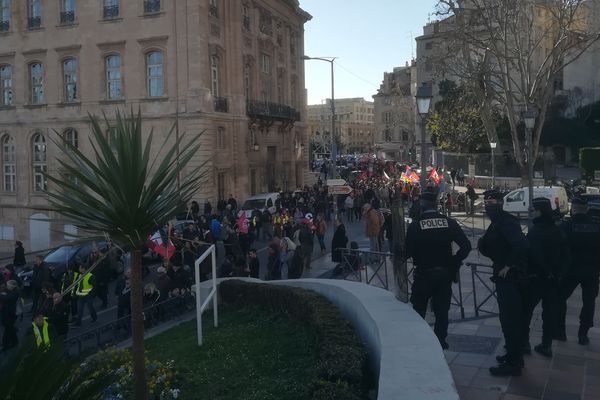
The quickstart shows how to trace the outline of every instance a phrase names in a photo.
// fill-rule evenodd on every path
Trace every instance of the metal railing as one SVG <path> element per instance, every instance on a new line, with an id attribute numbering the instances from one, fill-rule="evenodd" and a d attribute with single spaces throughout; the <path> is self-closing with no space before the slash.
<path id="1" fill-rule="evenodd" d="M 212 300 L 213 304 L 213 311 L 214 327 L 218 327 L 218 310 L 217 287 L 216 256 L 216 245 L 212 244 L 195 262 L 195 292 L 197 320 L 197 332 L 198 346 L 201 346 L 203 342 L 202 321 L 202 315 Z M 204 302 L 201 301 L 200 284 L 200 270 L 202 262 L 209 256 L 211 257 L 211 270 L 212 274 L 211 278 L 212 284 L 211 290 Z"/>
<path id="2" fill-rule="evenodd" d="M 461 268 L 461 273 L 455 285 L 452 286 L 452 292 L 451 305 L 457 307 L 460 314 L 460 320 L 473 320 L 498 316 L 497 312 L 489 302 L 497 297 L 495 286 L 489 279 L 493 273 L 491 265 L 479 263 L 467 262 L 465 268 Z M 337 277 L 347 280 L 373 285 L 389 291 L 396 290 L 391 283 L 396 281 L 393 265 L 393 254 L 389 253 L 374 252 L 363 250 L 341 249 L 342 261 L 339 266 Z M 403 280 L 408 283 L 408 291 L 409 299 L 415 269 L 412 264 L 408 263 Z"/>
<path id="3" fill-rule="evenodd" d="M 95 352 L 124 341 L 131 337 L 131 316 L 128 315 L 123 317 L 99 326 L 75 336 L 67 338 L 64 342 L 66 352 L 71 355 L 78 355 L 90 352 Z M 150 329 L 164 323 L 178 318 L 191 312 L 194 308 L 194 300 L 193 296 L 188 295 L 183 297 L 174 297 L 148 307 L 144 308 L 144 326 L 145 330 Z"/>
<path id="4" fill-rule="evenodd" d="M 60 14 L 60 23 L 63 25 L 69 25 L 74 24 L 75 20 L 75 12 L 73 11 L 62 11 Z"/>
<path id="5" fill-rule="evenodd" d="M 114 19 L 119 17 L 120 10 L 119 9 L 119 5 L 114 5 L 110 6 L 104 6 L 104 10 L 103 15 L 104 19 Z"/>
<path id="6" fill-rule="evenodd" d="M 144 12 L 147 13 L 155 13 L 160 12 L 161 6 L 161 4 L 160 0 L 145 0 L 144 3 Z"/>
<path id="7" fill-rule="evenodd" d="M 216 96 L 215 98 L 214 96 L 214 111 L 217 112 L 227 113 L 228 111 L 228 99 L 224 97 L 220 97 Z"/>
<path id="8" fill-rule="evenodd" d="M 300 121 L 300 113 L 294 108 L 287 105 L 276 103 L 253 100 L 247 100 L 247 114 L 250 116 L 280 120 L 296 121 Z"/>
<path id="9" fill-rule="evenodd" d="M 37 16 L 33 17 L 29 17 L 28 20 L 28 28 L 31 29 L 36 29 L 41 27 L 41 16 Z"/>
<path id="10" fill-rule="evenodd" d="M 0 21 L 0 32 L 8 32 L 8 31 L 10 27 L 10 21 L 8 20 L 4 20 Z"/>

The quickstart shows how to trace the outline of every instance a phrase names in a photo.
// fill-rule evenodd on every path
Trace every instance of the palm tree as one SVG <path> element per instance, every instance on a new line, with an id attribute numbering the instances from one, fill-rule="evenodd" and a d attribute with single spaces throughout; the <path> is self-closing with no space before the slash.
<path id="1" fill-rule="evenodd" d="M 95 116 L 90 115 L 92 157 L 88 158 L 79 150 L 62 139 L 53 140 L 67 159 L 57 159 L 62 171 L 60 176 L 46 175 L 54 190 L 48 192 L 50 209 L 60 214 L 70 221 L 79 229 L 96 236 L 109 236 L 114 243 L 131 249 L 131 293 L 132 351 L 134 372 L 135 398 L 141 400 L 148 398 L 145 372 L 141 256 L 141 251 L 149 235 L 182 211 L 181 207 L 189 202 L 200 186 L 205 171 L 202 164 L 188 172 L 183 180 L 179 181 L 179 175 L 200 148 L 200 134 L 193 137 L 183 145 L 183 136 L 175 137 L 173 128 L 168 134 L 157 155 L 151 154 L 153 131 L 145 141 L 142 134 L 142 118 L 139 110 L 136 116 L 133 111 L 129 116 L 116 112 L 116 123 L 112 126 L 105 117 L 105 130 Z"/>

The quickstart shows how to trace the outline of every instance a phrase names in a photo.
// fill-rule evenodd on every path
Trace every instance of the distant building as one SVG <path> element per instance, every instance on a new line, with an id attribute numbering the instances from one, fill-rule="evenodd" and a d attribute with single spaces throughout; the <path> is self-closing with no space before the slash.
<path id="1" fill-rule="evenodd" d="M 384 77 L 377 94 L 373 96 L 375 107 L 375 149 L 379 157 L 407 163 L 415 161 L 415 111 L 414 88 L 415 67 L 408 65 L 404 67 L 395 67 L 392 73 L 385 72 Z"/>
<path id="2" fill-rule="evenodd" d="M 191 2 L 156 0 L 53 1 L 45 0 L 0 0 L 0 237 L 0 251 L 13 250 L 15 240 L 23 241 L 27 250 L 44 249 L 65 241 L 75 228 L 52 213 L 31 211 L 48 204 L 44 191 L 54 189 L 43 173 L 58 174 L 58 150 L 51 140 L 55 130 L 86 154 L 90 155 L 88 112 L 114 118 L 116 108 L 124 111 L 140 109 L 144 119 L 144 133 L 154 129 L 154 150 L 157 155 L 164 138 L 176 123 L 180 131 L 192 134 L 204 132 L 201 150 L 189 165 L 207 162 L 208 179 L 196 199 L 201 202 L 234 196 L 243 201 L 247 196 L 279 188 L 292 190 L 303 185 L 307 166 L 304 67 L 304 24 L 312 17 L 300 8 L 298 0 L 206 0 Z"/>

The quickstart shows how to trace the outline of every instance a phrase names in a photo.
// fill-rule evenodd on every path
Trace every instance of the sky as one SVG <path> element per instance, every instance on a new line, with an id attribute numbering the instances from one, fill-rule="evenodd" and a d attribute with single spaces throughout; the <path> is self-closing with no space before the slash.
<path id="1" fill-rule="evenodd" d="M 334 63 L 335 89 L 335 98 L 363 97 L 372 102 L 372 95 L 376 93 L 383 78 L 383 73 L 392 71 L 394 67 L 403 66 L 413 58 L 415 51 L 414 37 L 422 35 L 422 29 L 435 9 L 436 0 L 300 0 L 300 6 L 314 17 L 305 24 L 305 55 L 313 57 L 339 57 Z M 330 63 L 314 60 L 305 62 L 306 82 L 308 104 L 320 104 L 324 100 L 331 97 Z"/>

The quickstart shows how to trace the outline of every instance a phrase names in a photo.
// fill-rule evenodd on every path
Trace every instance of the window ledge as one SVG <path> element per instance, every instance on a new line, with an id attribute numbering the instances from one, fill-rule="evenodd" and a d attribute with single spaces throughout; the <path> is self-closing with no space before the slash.
<path id="1" fill-rule="evenodd" d="M 100 23 L 112 23 L 124 21 L 122 17 L 118 17 L 116 18 L 108 18 L 99 20 Z"/>
<path id="2" fill-rule="evenodd" d="M 58 106 L 63 107 L 77 107 L 81 106 L 81 102 L 79 101 L 75 101 L 77 102 L 61 102 L 57 104 Z"/>
<path id="3" fill-rule="evenodd" d="M 144 13 L 139 17 L 146 18 L 157 18 L 163 16 L 165 13 L 165 11 L 159 11 L 157 12 L 152 12 Z"/>
<path id="4" fill-rule="evenodd" d="M 49 105 L 46 103 L 42 104 L 27 104 L 23 106 L 24 108 L 31 109 L 38 109 L 47 107 Z"/>
<path id="5" fill-rule="evenodd" d="M 74 23 L 62 24 L 56 25 L 56 28 L 62 29 L 66 29 L 78 27 L 79 24 L 76 22 Z"/>
<path id="6" fill-rule="evenodd" d="M 0 37 L 9 36 L 11 33 L 10 29 L 9 31 L 6 31 L 0 32 Z"/>
<path id="7" fill-rule="evenodd" d="M 125 103 L 125 99 L 103 99 L 98 102 L 101 104 L 123 104 Z"/>
<path id="8" fill-rule="evenodd" d="M 39 27 L 35 28 L 27 28 L 27 31 L 32 32 L 38 32 L 45 31 L 45 28 L 43 27 Z"/>
<path id="9" fill-rule="evenodd" d="M 146 102 L 164 102 L 169 100 L 168 96 L 163 96 L 159 97 L 146 97 L 141 99 L 141 101 Z"/>
<path id="10" fill-rule="evenodd" d="M 10 106 L 0 106 L 0 111 L 3 110 L 12 110 L 16 109 L 16 106 L 12 105 L 8 105 Z"/>

